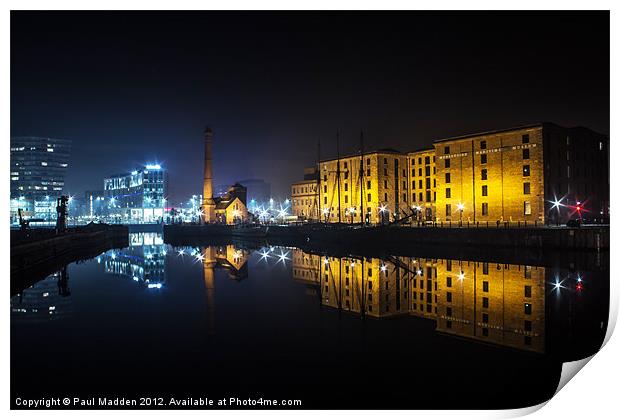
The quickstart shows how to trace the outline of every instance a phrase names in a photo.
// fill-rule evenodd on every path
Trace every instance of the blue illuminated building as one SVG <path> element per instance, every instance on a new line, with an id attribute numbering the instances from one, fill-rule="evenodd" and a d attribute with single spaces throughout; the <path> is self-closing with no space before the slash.
<path id="1" fill-rule="evenodd" d="M 150 164 L 127 173 L 111 176 L 104 180 L 104 194 L 109 214 L 119 222 L 140 223 L 148 223 L 159 222 L 164 218 L 166 204 L 168 179 L 166 170 L 158 164 Z"/>
<path id="2" fill-rule="evenodd" d="M 27 217 L 48 220 L 56 219 L 56 198 L 63 194 L 64 186 L 64 180 L 68 167 L 69 158 L 72 144 L 70 140 L 56 139 L 44 137 L 11 137 L 10 164 L 11 217 L 13 222 L 16 221 L 18 209 L 22 209 Z"/>

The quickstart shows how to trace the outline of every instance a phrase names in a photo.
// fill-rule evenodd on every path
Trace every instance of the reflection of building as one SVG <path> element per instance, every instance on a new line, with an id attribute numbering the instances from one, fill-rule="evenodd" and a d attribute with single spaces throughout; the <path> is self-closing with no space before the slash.
<path id="1" fill-rule="evenodd" d="M 294 278 L 307 282 L 314 282 L 320 288 L 321 300 L 324 305 L 348 311 L 360 313 L 373 317 L 384 317 L 408 313 L 408 294 L 409 284 L 405 270 L 400 267 L 391 266 L 391 271 L 380 259 L 366 259 L 321 257 L 304 253 L 296 248 L 293 252 L 293 268 Z"/>
<path id="2" fill-rule="evenodd" d="M 538 352 L 545 352 L 545 268 L 466 261 L 429 259 L 409 257 L 395 257 L 385 260 L 374 258 L 336 258 L 304 253 L 300 250 L 293 250 L 293 278 L 314 285 L 320 292 L 322 305 L 377 318 L 406 314 L 435 320 L 437 331 L 488 343 Z"/>
<path id="3" fill-rule="evenodd" d="M 98 262 L 103 264 L 106 273 L 118 275 L 131 279 L 148 288 L 160 288 L 166 284 L 166 254 L 167 245 L 164 244 L 162 234 L 151 232 L 145 232 L 141 233 L 129 233 L 129 247 L 120 251 L 116 250 L 112 250 L 108 251 L 97 258 Z"/>
<path id="4" fill-rule="evenodd" d="M 135 222 L 157 222 L 163 218 L 166 204 L 167 190 L 167 171 L 157 164 L 144 166 L 129 173 L 112 176 L 104 179 L 104 191 L 106 203 L 109 207 L 110 214 L 116 215 L 126 221 Z"/>
<path id="5" fill-rule="evenodd" d="M 439 284 L 437 330 L 443 332 L 505 346 L 544 352 L 545 308 L 545 268 L 481 262 L 469 262 L 449 260 L 442 260 L 437 263 L 437 276 Z"/>
<path id="6" fill-rule="evenodd" d="M 215 269 L 218 267 L 224 268 L 231 279 L 242 280 L 248 276 L 247 262 L 249 253 L 244 250 L 235 248 L 232 244 L 224 246 L 216 246 L 206 247 L 202 249 L 203 280 L 205 285 L 207 304 L 207 317 L 208 333 L 211 335 L 215 334 Z"/>
<path id="7" fill-rule="evenodd" d="M 293 278 L 302 282 L 313 284 L 318 284 L 323 262 L 319 255 L 306 253 L 296 247 L 292 253 Z"/>
<path id="8" fill-rule="evenodd" d="M 40 218 L 48 220 L 56 218 L 56 198 L 62 195 L 64 187 L 64 178 L 67 170 L 69 157 L 71 149 L 71 141 L 65 140 L 40 137 L 11 137 L 11 144 L 10 173 L 11 205 L 11 216 L 16 218 L 18 207 L 29 213 L 34 218 Z"/>
<path id="9" fill-rule="evenodd" d="M 42 322 L 65 318 L 72 315 L 72 303 L 68 283 L 67 271 L 66 267 L 59 271 L 49 276 L 43 280 L 24 290 L 11 298 L 11 322 Z"/>

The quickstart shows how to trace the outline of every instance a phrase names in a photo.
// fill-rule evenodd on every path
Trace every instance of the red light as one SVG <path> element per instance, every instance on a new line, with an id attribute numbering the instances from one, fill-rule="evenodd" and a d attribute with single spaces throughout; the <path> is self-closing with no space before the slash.
<path id="1" fill-rule="evenodd" d="M 581 207 L 577 206 L 577 211 L 580 211 L 581 209 Z"/>
<path id="2" fill-rule="evenodd" d="M 579 284 L 576 286 L 576 290 L 579 291 L 583 290 L 582 289 L 582 285 L 580 284 Z"/>

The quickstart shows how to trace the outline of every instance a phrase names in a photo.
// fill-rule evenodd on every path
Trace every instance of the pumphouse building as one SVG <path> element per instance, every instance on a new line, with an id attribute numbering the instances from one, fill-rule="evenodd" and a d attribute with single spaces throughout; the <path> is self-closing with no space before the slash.
<path id="1" fill-rule="evenodd" d="M 247 207 L 247 189 L 239 183 L 237 183 L 230 187 L 224 195 L 220 197 L 214 197 L 213 190 L 212 155 L 213 132 L 211 128 L 207 127 L 204 132 L 204 162 L 203 185 L 203 201 L 202 205 L 203 221 L 205 223 L 236 224 L 248 221 L 249 217 L 249 213 Z"/>

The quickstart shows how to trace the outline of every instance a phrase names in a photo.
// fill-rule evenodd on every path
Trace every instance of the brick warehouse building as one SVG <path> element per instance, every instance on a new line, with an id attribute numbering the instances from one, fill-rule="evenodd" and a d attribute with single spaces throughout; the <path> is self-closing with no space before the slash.
<path id="1" fill-rule="evenodd" d="M 438 221 L 489 222 L 519 221 L 551 223 L 564 222 L 572 218 L 599 219 L 608 217 L 609 201 L 608 138 L 585 128 L 564 128 L 548 122 L 511 129 L 500 130 L 440 140 L 434 143 L 437 163 L 437 197 L 436 204 Z"/>
<path id="2" fill-rule="evenodd" d="M 338 188 L 338 159 L 321 161 L 318 183 L 322 221 L 338 222 L 339 207 L 342 222 L 361 222 L 360 208 L 364 208 L 365 220 L 370 223 L 380 223 L 414 214 L 413 220 L 423 221 L 477 223 L 517 222 L 564 223 L 570 219 L 581 218 L 585 221 L 609 220 L 609 138 L 584 127 L 566 128 L 550 123 L 541 123 L 450 138 L 436 141 L 433 148 L 406 153 L 385 149 L 364 154 L 363 163 L 359 154 L 340 157 L 340 188 Z M 340 189 L 340 205 L 338 199 L 338 189 Z"/>

